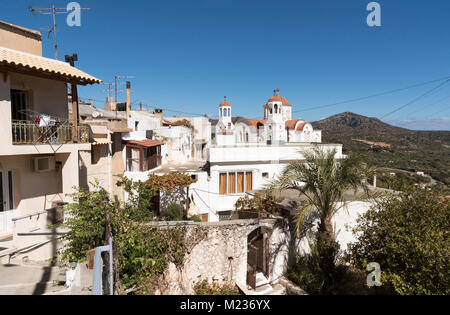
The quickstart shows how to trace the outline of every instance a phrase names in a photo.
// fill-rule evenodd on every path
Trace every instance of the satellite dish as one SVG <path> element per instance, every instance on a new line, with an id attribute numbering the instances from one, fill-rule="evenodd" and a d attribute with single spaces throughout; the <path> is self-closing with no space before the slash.
<path id="1" fill-rule="evenodd" d="M 93 117 L 96 118 L 102 115 L 100 114 L 102 113 L 100 113 L 96 111 L 95 110 L 92 114 Z"/>

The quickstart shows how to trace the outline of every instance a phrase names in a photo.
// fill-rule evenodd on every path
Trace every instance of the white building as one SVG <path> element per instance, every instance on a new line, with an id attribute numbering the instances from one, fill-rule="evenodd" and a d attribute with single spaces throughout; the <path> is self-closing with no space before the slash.
<path id="1" fill-rule="evenodd" d="M 311 149 L 315 146 L 327 151 L 336 150 L 336 159 L 342 158 L 342 144 L 321 144 L 321 131 L 314 130 L 311 124 L 301 119 L 292 119 L 292 105 L 276 90 L 274 95 L 264 105 L 264 119 L 240 119 L 233 124 L 231 105 L 226 99 L 219 106 L 219 119 L 215 128 L 215 139 L 210 148 L 209 169 L 207 176 L 199 176 L 197 183 L 191 185 L 190 190 L 193 194 L 195 204 L 202 215 L 208 214 L 209 221 L 225 220 L 235 208 L 235 202 L 249 191 L 261 189 L 266 184 L 277 177 L 288 163 L 295 160 L 303 159 L 302 151 Z"/>

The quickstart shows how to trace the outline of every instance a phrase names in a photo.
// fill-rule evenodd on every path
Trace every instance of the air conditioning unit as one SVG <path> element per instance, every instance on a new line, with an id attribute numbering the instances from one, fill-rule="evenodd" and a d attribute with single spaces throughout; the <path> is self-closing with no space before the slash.
<path id="1" fill-rule="evenodd" d="M 55 170 L 55 164 L 56 166 L 55 158 L 51 156 L 46 156 L 48 157 L 35 157 L 33 158 L 34 166 L 34 171 L 37 172 L 46 172 Z"/>

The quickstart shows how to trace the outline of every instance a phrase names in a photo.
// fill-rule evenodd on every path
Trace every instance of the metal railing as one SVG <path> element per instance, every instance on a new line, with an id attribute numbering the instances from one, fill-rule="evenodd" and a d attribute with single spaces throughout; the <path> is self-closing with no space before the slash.
<path id="1" fill-rule="evenodd" d="M 38 124 L 31 121 L 13 120 L 12 123 L 12 141 L 14 145 L 21 144 L 43 144 L 47 143 L 52 144 L 60 144 L 73 143 L 72 137 L 73 127 L 71 124 L 56 124 L 53 126 L 39 127 Z M 78 143 L 89 143 L 89 130 L 87 125 L 81 125 L 77 127 L 78 137 Z"/>
<path id="2" fill-rule="evenodd" d="M 94 259 L 94 267 L 93 282 L 92 295 L 102 295 L 103 288 L 102 281 L 103 283 L 102 274 L 102 262 L 101 253 L 107 251 L 109 254 L 109 266 L 108 270 L 109 280 L 109 291 L 110 295 L 113 295 L 113 251 L 112 243 L 113 245 L 113 240 L 111 237 L 109 240 L 109 244 L 104 246 L 97 247 L 95 250 Z"/>

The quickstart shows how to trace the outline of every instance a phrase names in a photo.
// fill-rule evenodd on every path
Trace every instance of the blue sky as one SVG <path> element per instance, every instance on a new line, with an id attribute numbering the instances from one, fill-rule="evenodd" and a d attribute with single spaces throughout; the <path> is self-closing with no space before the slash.
<path id="1" fill-rule="evenodd" d="M 132 81 L 132 101 L 135 105 L 140 101 L 150 108 L 165 107 L 168 117 L 180 110 L 187 113 L 217 115 L 218 104 L 227 96 L 232 105 L 234 115 L 256 118 L 263 117 L 262 107 L 276 87 L 292 103 L 295 117 L 312 121 L 345 111 L 349 111 L 373 117 L 382 117 L 442 83 L 441 81 L 373 98 L 315 109 L 311 108 L 366 96 L 450 76 L 450 0 L 418 1 L 414 0 L 378 1 L 381 6 L 381 27 L 369 27 L 366 23 L 368 0 L 348 0 L 342 1 L 324 0 L 294 1 L 238 0 L 165 0 L 153 1 L 131 0 L 124 1 L 80 0 L 81 7 L 90 7 L 91 11 L 82 11 L 81 27 L 67 27 L 65 15 L 57 15 L 59 57 L 77 52 L 79 57 L 78 67 L 106 82 L 113 82 L 115 74 L 135 76 Z M 450 81 L 427 96 L 383 119 L 388 122 L 414 129 L 450 129 L 450 96 Z M 18 0 L 0 2 L 1 20 L 42 31 L 44 56 L 54 58 L 52 34 L 49 39 L 44 28 L 51 26 L 51 16 L 30 13 L 27 7 L 67 6 L 68 0 Z M 101 107 L 106 96 L 105 86 L 80 87 L 80 97 L 94 99 L 96 106 Z M 124 100 L 124 93 L 119 93 L 120 101 Z"/>

